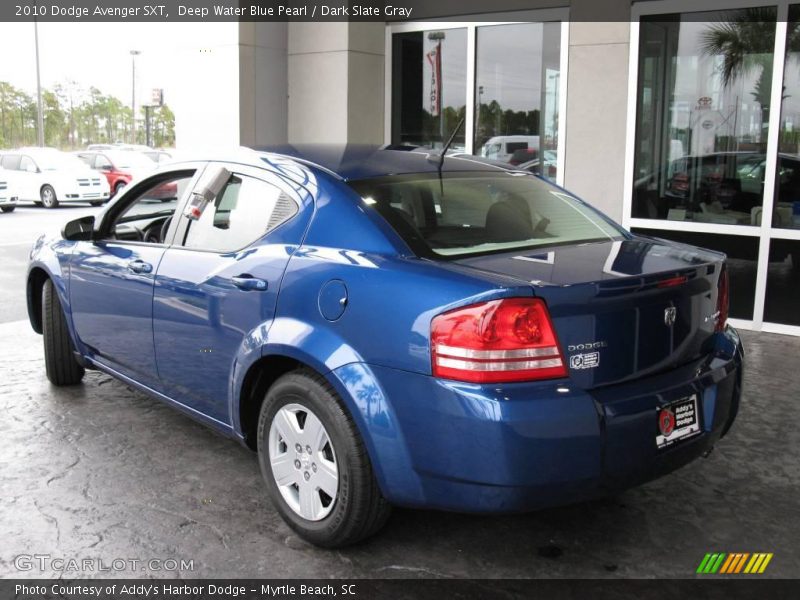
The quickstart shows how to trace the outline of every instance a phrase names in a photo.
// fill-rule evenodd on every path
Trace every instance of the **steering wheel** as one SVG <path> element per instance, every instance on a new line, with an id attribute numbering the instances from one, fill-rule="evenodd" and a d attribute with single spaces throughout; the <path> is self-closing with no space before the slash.
<path id="1" fill-rule="evenodd" d="M 142 235 L 142 241 L 149 243 L 154 243 L 156 244 L 163 243 L 170 224 L 173 217 L 168 217 L 160 224 L 154 223 L 145 228 Z"/>
<path id="2" fill-rule="evenodd" d="M 167 233 L 173 218 L 173 216 L 170 216 L 164 221 L 160 228 L 159 233 L 159 242 L 162 243 L 165 241 Z"/>

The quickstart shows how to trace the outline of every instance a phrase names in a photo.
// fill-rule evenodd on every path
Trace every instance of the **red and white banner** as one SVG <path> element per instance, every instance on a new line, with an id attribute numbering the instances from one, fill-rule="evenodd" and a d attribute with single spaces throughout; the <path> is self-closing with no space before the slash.
<path id="1" fill-rule="evenodd" d="M 430 102 L 429 111 L 432 116 L 439 116 L 441 109 L 441 55 L 440 46 L 438 45 L 425 55 L 431 68 L 430 94 L 429 97 Z"/>

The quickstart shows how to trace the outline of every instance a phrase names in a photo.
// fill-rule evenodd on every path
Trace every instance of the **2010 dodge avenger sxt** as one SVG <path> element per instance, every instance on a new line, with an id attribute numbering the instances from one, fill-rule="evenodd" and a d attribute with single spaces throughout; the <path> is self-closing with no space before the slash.
<path id="1" fill-rule="evenodd" d="M 26 289 L 32 328 L 43 334 L 47 375 L 54 385 L 79 384 L 86 368 L 100 369 L 256 449 L 269 495 L 288 524 L 304 538 L 325 547 L 352 543 L 379 530 L 393 505 L 477 512 L 523 511 L 609 493 L 665 474 L 708 452 L 731 426 L 739 405 L 743 352 L 737 333 L 727 325 L 728 281 L 724 256 L 698 248 L 632 235 L 574 196 L 526 172 L 481 161 L 400 148 L 310 146 L 273 152 L 249 151 L 170 165 L 131 185 L 98 216 L 70 221 L 59 236 L 39 238 L 32 251 Z"/>

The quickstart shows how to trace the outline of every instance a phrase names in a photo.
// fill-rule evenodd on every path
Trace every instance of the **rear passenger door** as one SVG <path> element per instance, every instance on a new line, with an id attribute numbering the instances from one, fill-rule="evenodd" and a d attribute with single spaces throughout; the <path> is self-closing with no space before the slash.
<path id="1" fill-rule="evenodd" d="M 156 356 L 162 388 L 171 398 L 219 422 L 230 424 L 229 396 L 234 369 L 240 362 L 253 359 L 248 353 L 261 354 L 258 342 L 274 316 L 280 283 L 291 254 L 300 243 L 311 212 L 306 191 L 269 171 L 250 167 L 223 165 L 230 173 L 229 179 L 217 196 L 206 205 L 199 217 L 182 215 L 174 245 L 165 252 L 156 275 L 154 301 L 154 336 Z M 218 166 L 211 163 L 206 172 Z"/>

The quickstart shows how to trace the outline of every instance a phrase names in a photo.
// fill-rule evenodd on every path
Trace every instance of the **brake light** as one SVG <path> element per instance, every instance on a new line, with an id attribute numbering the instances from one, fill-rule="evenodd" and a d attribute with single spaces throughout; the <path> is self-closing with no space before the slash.
<path id="1" fill-rule="evenodd" d="M 546 306 L 542 300 L 531 298 L 509 298 L 467 306 L 436 316 L 431 325 L 432 370 L 435 377 L 478 383 L 496 383 L 537 380 L 566 377 L 567 371 Z"/>
<path id="2" fill-rule="evenodd" d="M 673 287 L 677 286 L 682 285 L 688 281 L 688 277 L 684 275 L 685 276 L 678 276 L 658 281 L 657 288 L 662 288 Z"/>
<path id="3" fill-rule="evenodd" d="M 727 269 L 723 264 L 718 283 L 717 308 L 717 319 L 715 331 L 719 332 L 724 331 L 729 312 L 729 278 Z"/>

